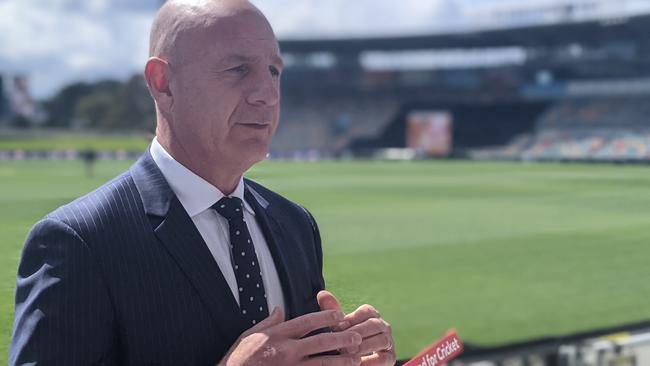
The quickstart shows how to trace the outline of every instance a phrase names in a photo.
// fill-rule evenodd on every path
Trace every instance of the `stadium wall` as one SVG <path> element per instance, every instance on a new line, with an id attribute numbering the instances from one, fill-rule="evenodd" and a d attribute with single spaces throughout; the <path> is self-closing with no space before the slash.
<path id="1" fill-rule="evenodd" d="M 421 101 L 404 104 L 398 114 L 377 138 L 371 139 L 357 139 L 350 144 L 350 148 L 354 151 L 361 151 L 370 149 L 393 148 L 404 148 L 406 144 L 406 118 L 411 111 L 420 110 L 447 111 L 452 115 L 453 123 L 453 155 L 462 157 L 466 149 L 489 146 L 505 145 L 513 138 L 519 134 L 532 132 L 539 117 L 551 106 L 550 102 L 541 101 L 537 102 L 476 103 L 446 103 Z"/>

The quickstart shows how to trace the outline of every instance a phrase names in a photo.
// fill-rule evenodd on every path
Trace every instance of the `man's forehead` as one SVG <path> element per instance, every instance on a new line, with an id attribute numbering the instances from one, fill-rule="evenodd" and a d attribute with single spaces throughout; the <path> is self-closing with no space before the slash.
<path id="1" fill-rule="evenodd" d="M 282 65 L 283 63 L 280 56 L 279 46 L 275 37 L 257 37 L 253 35 L 242 34 L 236 35 L 225 35 L 221 33 L 202 32 L 202 34 L 189 37 L 186 37 L 179 50 L 178 55 L 183 63 L 200 58 L 206 58 L 211 59 L 213 64 L 229 64 L 243 62 L 258 62 L 264 59 Z"/>
<path id="2" fill-rule="evenodd" d="M 206 45 L 213 44 L 231 44 L 235 45 L 244 42 L 267 42 L 278 43 L 272 29 L 266 19 L 261 13 L 254 11 L 244 11 L 224 16 L 219 15 L 211 19 L 207 22 L 202 22 L 197 18 L 194 26 L 189 26 L 181 36 L 184 40 L 194 44 L 198 43 Z"/>
<path id="3" fill-rule="evenodd" d="M 189 41 L 196 46 L 206 49 L 221 50 L 226 53 L 229 49 L 237 53 L 244 48 L 259 52 L 279 52 L 279 45 L 276 38 L 272 35 L 250 34 L 243 32 L 237 34 L 220 32 L 221 31 L 209 32 L 207 31 L 202 34 L 194 37 L 189 37 Z"/>

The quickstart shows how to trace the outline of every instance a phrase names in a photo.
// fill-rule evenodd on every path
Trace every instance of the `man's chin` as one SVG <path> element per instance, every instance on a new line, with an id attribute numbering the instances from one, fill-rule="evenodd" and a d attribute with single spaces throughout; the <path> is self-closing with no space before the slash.
<path id="1" fill-rule="evenodd" d="M 256 163 L 266 159 L 268 152 L 269 143 L 255 139 L 251 139 L 245 143 L 240 151 L 243 158 L 245 155 L 247 161 L 252 165 Z"/>

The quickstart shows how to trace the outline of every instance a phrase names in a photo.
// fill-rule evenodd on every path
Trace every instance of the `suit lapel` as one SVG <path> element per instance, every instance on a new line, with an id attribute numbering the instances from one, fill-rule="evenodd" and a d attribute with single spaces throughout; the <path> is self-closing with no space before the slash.
<path id="1" fill-rule="evenodd" d="M 168 214 L 161 224 L 155 230 L 155 234 L 175 260 L 184 273 L 189 279 L 197 292 L 207 306 L 213 318 L 219 326 L 225 329 L 227 336 L 238 335 L 245 330 L 242 326 L 242 320 L 239 314 L 239 308 L 223 275 L 204 241 L 191 219 L 187 214 L 178 199 L 174 198 L 171 204 Z"/>
<path id="2" fill-rule="evenodd" d="M 131 172 L 142 198 L 145 211 L 149 217 L 156 236 L 186 276 L 205 305 L 214 321 L 223 331 L 225 338 L 231 342 L 244 331 L 243 322 L 239 313 L 239 308 L 226 281 L 212 255 L 196 227 L 180 202 L 173 193 L 147 150 L 141 159 L 131 168 Z"/>
<path id="3" fill-rule="evenodd" d="M 271 253 L 281 282 L 288 314 L 288 318 L 293 318 L 297 315 L 299 294 L 296 279 L 304 278 L 304 271 L 300 271 L 300 266 L 296 264 L 297 259 L 294 251 L 293 256 L 291 252 L 294 245 L 288 240 L 283 228 L 274 218 L 272 214 L 272 208 L 264 198 L 247 183 L 245 186 L 245 199 L 252 207 L 255 212 L 256 220 L 259 224 Z"/>

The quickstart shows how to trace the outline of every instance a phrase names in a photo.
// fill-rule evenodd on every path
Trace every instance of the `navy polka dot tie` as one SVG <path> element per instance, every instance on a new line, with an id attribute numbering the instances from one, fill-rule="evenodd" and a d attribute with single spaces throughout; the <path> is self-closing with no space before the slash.
<path id="1" fill-rule="evenodd" d="M 244 206 L 242 200 L 236 197 L 224 197 L 212 206 L 219 214 L 228 220 L 230 237 L 231 259 L 237 283 L 239 294 L 240 311 L 245 320 L 252 326 L 268 316 L 268 308 L 265 291 L 262 279 L 260 266 L 255 251 L 254 246 L 243 215 Z"/>

